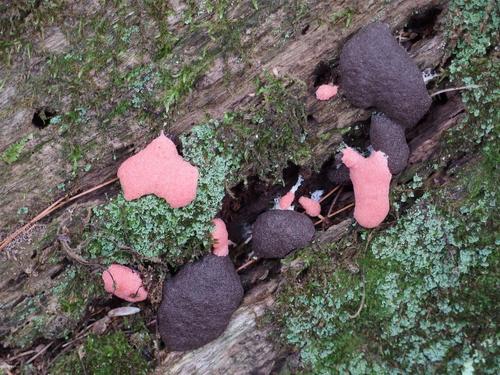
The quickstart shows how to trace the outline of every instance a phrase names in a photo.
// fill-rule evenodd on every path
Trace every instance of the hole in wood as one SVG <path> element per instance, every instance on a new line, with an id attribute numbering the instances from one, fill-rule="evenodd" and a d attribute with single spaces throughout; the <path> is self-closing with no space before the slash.
<path id="1" fill-rule="evenodd" d="M 32 119 L 32 124 L 36 127 L 40 129 L 44 128 L 50 124 L 50 120 L 56 116 L 57 115 L 56 111 L 53 110 L 46 107 L 44 107 L 35 111 L 35 112 Z"/>
<path id="2" fill-rule="evenodd" d="M 315 87 L 319 86 L 323 84 L 326 84 L 331 82 L 333 77 L 333 71 L 329 64 L 324 61 L 320 61 L 316 66 L 313 72 L 314 86 Z"/>

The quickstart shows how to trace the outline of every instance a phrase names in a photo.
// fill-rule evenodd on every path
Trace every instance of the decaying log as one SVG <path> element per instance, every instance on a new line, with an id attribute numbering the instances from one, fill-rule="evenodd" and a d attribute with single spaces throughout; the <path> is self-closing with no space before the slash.
<path id="1" fill-rule="evenodd" d="M 274 31 L 284 25 L 289 15 L 289 1 L 268 1 L 256 10 L 250 1 L 240 1 L 230 12 L 230 18 L 247 19 L 241 38 L 246 58 L 217 56 L 193 90 L 168 119 L 166 130 L 175 135 L 187 131 L 207 115 L 214 117 L 255 104 L 255 79 L 265 71 L 303 83 L 307 93 L 305 101 L 309 123 L 303 125 L 311 136 L 321 140 L 313 150 L 313 156 L 320 164 L 331 156 L 342 139 L 341 130 L 368 119 L 369 112 L 352 107 L 341 95 L 335 100 L 320 103 L 313 97 L 321 66 L 335 67 L 343 43 L 359 28 L 375 20 L 388 22 L 397 35 L 415 12 L 434 7 L 443 10 L 432 33 L 412 45 L 409 52 L 420 68 L 438 68 L 445 60 L 445 38 L 440 24 L 446 11 L 446 0 L 399 0 L 388 3 L 384 0 L 308 1 L 310 11 L 293 26 L 299 30 L 293 38 L 284 38 Z M 35 42 L 41 49 L 30 59 L 8 67 L 0 67 L 0 82 L 5 82 L 0 94 L 0 153 L 23 137 L 28 137 L 26 148 L 33 151 L 14 164 L 8 164 L 0 160 L 0 239 L 21 225 L 17 212 L 22 207 L 28 207 L 30 218 L 63 195 L 89 188 L 115 176 L 117 167 L 121 161 L 148 142 L 162 127 L 163 117 L 142 127 L 126 116 L 104 127 L 94 119 L 74 131 L 70 139 L 64 140 L 55 128 L 35 129 L 32 124 L 34 112 L 42 106 L 50 104 L 32 90 L 27 77 L 38 78 L 49 55 L 65 53 L 72 44 L 60 27 L 54 27 Z M 195 351 L 186 353 L 162 353 L 156 373 L 181 374 L 224 373 L 233 374 L 270 373 L 282 352 L 269 340 L 270 328 L 257 323 L 273 301 L 281 279 L 274 275 L 259 281 L 247 294 L 241 307 L 236 311 L 226 332 L 217 340 Z M 105 201 L 119 190 L 115 186 L 77 202 L 41 222 L 0 255 L 0 271 L 4 277 L 0 281 L 0 312 L 10 310 L 32 296 L 44 294 L 44 300 L 51 302 L 55 297 L 48 292 L 67 262 L 59 255 L 55 235 L 59 226 L 74 217 L 83 222 L 89 208 Z M 439 140 L 443 132 L 458 123 L 463 110 L 459 94 L 453 94 L 446 104 L 433 106 L 429 115 L 414 129 L 407 133 L 411 150 L 410 163 L 414 166 L 425 162 L 439 146 Z M 186 60 L 194 59 L 200 51 L 222 41 L 188 33 L 180 15 L 186 4 L 180 1 L 171 1 L 174 14 L 169 18 L 172 28 L 183 34 L 183 40 L 174 47 L 176 53 L 186 56 Z M 92 169 L 70 179 L 71 166 L 64 143 L 78 142 L 83 147 L 96 143 L 87 149 L 86 160 L 92 160 Z M 318 241 L 332 242 L 349 231 L 350 221 L 345 221 L 318 236 Z M 150 60 L 151 56 L 136 57 L 136 50 L 132 49 L 123 63 L 124 67 L 134 67 Z M 99 1 L 88 1 L 87 7 L 75 4 L 73 10 L 86 17 L 99 9 Z M 348 26 L 344 20 L 333 22 L 329 16 L 347 9 L 353 14 Z M 3 317 L 0 321 L 0 335 L 21 328 Z M 111 84 L 102 72 L 96 72 L 94 78 L 96 91 Z M 56 108 L 62 112 L 69 109 L 68 98 L 64 93 L 60 93 Z M 74 234 L 81 233 L 82 224 L 77 224 L 70 231 Z M 326 72 L 326 77 L 335 78 L 334 69 Z M 110 103 L 103 103 L 101 111 L 108 111 Z M 56 187 L 66 183 L 64 192 Z M 34 317 L 27 313 L 26 322 Z"/>

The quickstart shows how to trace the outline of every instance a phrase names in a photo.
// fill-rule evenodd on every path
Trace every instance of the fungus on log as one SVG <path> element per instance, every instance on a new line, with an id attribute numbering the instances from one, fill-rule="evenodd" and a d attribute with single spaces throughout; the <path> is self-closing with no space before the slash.
<path id="1" fill-rule="evenodd" d="M 138 272 L 125 266 L 118 264 L 111 264 L 102 274 L 102 278 L 104 283 L 104 287 L 107 292 L 111 293 L 120 298 L 130 302 L 137 302 L 145 300 L 147 298 L 148 294 L 143 285 L 142 280 Z"/>
<path id="2" fill-rule="evenodd" d="M 117 175 L 118 175 L 124 194 L 125 200 L 133 200 L 149 194 L 154 194 L 159 197 L 164 198 L 172 208 L 179 208 L 185 206 L 195 200 L 198 180 L 198 169 L 185 160 L 178 154 L 174 143 L 162 133 L 160 136 L 155 139 L 143 150 L 128 159 L 120 165 Z"/>
<path id="3" fill-rule="evenodd" d="M 343 47 L 340 58 L 341 87 L 346 97 L 353 105 L 363 108 L 374 107 L 405 127 L 410 127 L 416 124 L 430 108 L 431 98 L 428 93 L 420 71 L 415 63 L 392 35 L 388 25 L 377 22 L 364 27 L 353 36 Z"/>
<path id="4" fill-rule="evenodd" d="M 270 210 L 260 215 L 257 219 L 253 227 L 252 248 L 256 257 L 267 258 L 282 258 L 294 250 L 301 248 L 309 244 L 313 237 L 315 232 L 314 224 L 305 214 L 296 212 L 291 210 Z"/>
<path id="5" fill-rule="evenodd" d="M 316 98 L 321 101 L 326 101 L 330 99 L 336 95 L 337 94 L 338 86 L 335 86 L 331 84 L 323 84 L 318 87 L 315 94 L 316 94 Z"/>
<path id="6" fill-rule="evenodd" d="M 223 220 L 219 218 L 212 220 L 215 227 L 212 233 L 211 233 L 213 241 L 213 253 L 218 256 L 227 256 L 229 252 L 229 241 L 228 232 L 225 224 Z"/>
<path id="7" fill-rule="evenodd" d="M 405 129 L 400 125 L 393 121 L 383 114 L 372 114 L 370 130 L 370 139 L 374 150 L 383 152 L 388 158 L 388 165 L 391 172 L 394 175 L 398 174 L 406 168 L 408 161 L 410 151 L 405 136 Z"/>
<path id="8" fill-rule="evenodd" d="M 366 228 L 374 228 L 381 224 L 389 212 L 389 189 L 392 176 L 389 170 L 387 158 L 382 152 L 378 151 L 373 152 L 368 158 L 365 158 L 356 151 L 348 147 L 343 152 L 343 162 L 349 168 L 355 196 L 355 202 L 354 217 L 359 224 Z"/>
<path id="9" fill-rule="evenodd" d="M 239 306 L 243 297 L 243 288 L 238 275 L 229 257 L 210 254 L 197 261 L 186 265 L 172 278 L 165 282 L 163 290 L 163 298 L 158 313 L 158 322 L 160 335 L 168 350 L 175 351 L 184 351 L 196 349 L 219 337 L 224 331 L 233 313 Z"/>

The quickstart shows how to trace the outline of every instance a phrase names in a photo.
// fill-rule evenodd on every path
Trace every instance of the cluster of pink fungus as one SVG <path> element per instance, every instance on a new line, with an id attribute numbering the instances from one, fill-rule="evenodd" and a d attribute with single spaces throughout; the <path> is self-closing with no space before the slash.
<path id="1" fill-rule="evenodd" d="M 222 219 L 217 218 L 212 221 L 214 228 L 211 235 L 213 241 L 212 253 L 195 262 L 187 265 L 175 276 L 165 283 L 164 294 L 158 317 L 161 336 L 171 350 L 190 350 L 201 346 L 219 336 L 228 324 L 231 315 L 240 304 L 243 294 L 241 283 L 232 263 L 228 257 L 230 241 L 226 225 Z M 405 125 L 414 125 L 428 109 L 430 101 L 423 84 L 417 79 L 419 72 L 405 52 L 394 42 L 387 26 L 376 23 L 362 30 L 344 47 L 341 58 L 342 87 L 348 91 L 348 98 L 356 105 L 363 108 L 374 106 L 382 108 L 394 118 Z M 398 123 L 389 129 L 389 121 L 379 116 L 371 134 L 375 147 L 384 151 L 374 151 L 366 158 L 350 147 L 343 150 L 342 162 L 348 170 L 354 191 L 355 202 L 354 217 L 359 224 L 366 228 L 374 228 L 381 224 L 389 212 L 389 189 L 392 176 L 391 171 L 396 174 L 406 167 L 408 153 L 404 130 Z M 126 160 L 119 168 L 118 175 L 126 200 L 134 200 L 146 195 L 153 194 L 164 199 L 173 208 L 181 208 L 195 200 L 198 181 L 198 169 L 182 158 L 178 153 L 174 143 L 162 133 L 143 150 Z M 301 195 L 297 202 L 305 212 L 295 212 L 293 204 L 303 179 L 300 175 L 297 182 L 285 195 L 275 199 L 275 209 L 260 214 L 254 223 L 252 247 L 256 256 L 264 258 L 281 258 L 312 241 L 315 231 L 314 225 L 309 216 L 322 218 L 320 201 L 323 191 L 315 191 L 309 196 Z M 124 265 L 114 264 L 102 273 L 105 290 L 129 302 L 145 301 L 148 294 L 138 273 Z M 387 97 L 382 95 L 377 82 L 364 76 L 385 77 L 386 59 L 394 66 L 410 67 L 412 75 L 402 89 L 421 94 L 414 101 L 418 106 L 401 114 L 400 108 L 395 108 L 393 101 L 406 97 L 395 90 Z M 315 93 L 317 100 L 326 101 L 337 95 L 338 85 L 324 84 L 318 87 Z M 386 56 L 385 49 L 371 49 L 373 42 L 388 46 L 392 54 Z M 357 58 L 361 55 L 380 57 L 379 61 Z M 371 31 L 377 31 L 378 35 L 372 35 Z M 391 165 L 386 154 L 391 156 Z"/>
<path id="2" fill-rule="evenodd" d="M 162 132 L 159 136 L 138 153 L 130 157 L 121 164 L 117 173 L 126 200 L 134 200 L 146 195 L 153 194 L 164 199 L 173 208 L 181 208 L 191 203 L 196 197 L 199 173 L 197 168 L 186 161 L 178 154 L 175 144 Z M 113 264 L 102 273 L 105 290 L 124 300 L 131 302 L 138 302 L 147 299 L 147 292 L 143 285 L 140 275 L 134 270 L 123 265 Z M 224 251 L 224 241 L 221 234 L 220 246 L 217 250 L 221 255 Z"/>
<path id="3" fill-rule="evenodd" d="M 321 206 L 318 199 L 314 199 L 314 197 L 309 198 L 305 196 L 301 196 L 298 201 L 304 210 L 306 214 L 312 217 L 316 217 L 320 216 L 321 212 Z"/>

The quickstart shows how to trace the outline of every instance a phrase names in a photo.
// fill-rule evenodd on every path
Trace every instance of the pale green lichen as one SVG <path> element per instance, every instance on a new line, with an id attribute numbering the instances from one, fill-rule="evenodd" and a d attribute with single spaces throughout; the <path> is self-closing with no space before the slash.
<path id="1" fill-rule="evenodd" d="M 206 253 L 211 242 L 210 235 L 212 228 L 211 222 L 219 210 L 225 193 L 225 184 L 239 168 L 239 159 L 230 145 L 225 144 L 216 138 L 219 122 L 211 121 L 205 124 L 194 127 L 190 133 L 181 137 L 184 158 L 199 168 L 199 177 L 196 199 L 188 206 L 178 209 L 173 209 L 162 199 L 152 196 L 147 196 L 133 201 L 127 202 L 121 194 L 105 205 L 94 209 L 94 224 L 96 228 L 91 235 L 92 239 L 87 251 L 94 257 L 103 257 L 103 263 L 119 262 L 124 263 L 129 262 L 134 254 L 147 259 L 160 258 L 170 264 L 177 266 L 189 260 Z"/>
<path id="2" fill-rule="evenodd" d="M 496 202 L 491 195 L 485 194 L 481 199 L 464 204 L 458 216 L 453 216 L 436 207 L 430 196 L 423 197 L 398 223 L 373 241 L 370 254 L 360 261 L 362 277 L 338 269 L 331 275 L 314 272 L 305 285 L 289 286 L 280 302 L 287 309 L 280 309 L 276 317 L 284 327 L 283 338 L 290 344 L 301 348 L 301 360 L 314 374 L 342 373 L 347 372 L 359 374 L 381 373 L 430 373 L 444 367 L 447 373 L 457 373 L 469 360 L 469 366 L 480 366 L 482 373 L 494 373 L 497 364 L 491 352 L 497 350 L 493 333 L 496 329 L 494 291 L 485 289 L 477 290 L 477 275 L 483 275 L 480 284 L 493 282 L 495 270 L 498 265 L 498 254 L 494 254 L 495 242 L 486 235 L 491 228 Z M 366 303 L 357 319 L 351 319 L 363 299 L 363 293 Z M 479 342 L 492 342 L 486 350 L 480 350 Z"/>
<path id="3" fill-rule="evenodd" d="M 500 101 L 500 91 L 497 84 L 500 79 L 500 68 L 496 57 L 492 56 L 494 48 L 498 40 L 498 31 L 500 27 L 500 11 L 496 3 L 490 0 L 452 0 L 449 9 L 450 15 L 448 25 L 450 38 L 455 32 L 459 38 L 453 53 L 453 59 L 448 69 L 449 75 L 452 81 L 459 85 L 479 85 L 479 87 L 462 92 L 462 99 L 468 110 L 467 117 L 456 130 L 454 135 L 458 139 L 457 143 L 464 142 L 468 143 L 472 142 L 480 143 L 483 138 L 494 132 L 498 138 L 498 123 L 500 123 L 500 114 L 498 108 Z M 471 127 L 470 131 L 465 131 L 464 127 Z M 460 137 L 460 133 L 466 133 L 466 136 Z"/>

